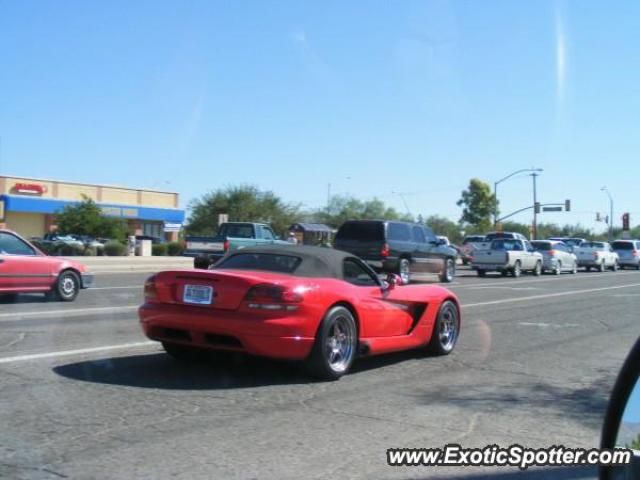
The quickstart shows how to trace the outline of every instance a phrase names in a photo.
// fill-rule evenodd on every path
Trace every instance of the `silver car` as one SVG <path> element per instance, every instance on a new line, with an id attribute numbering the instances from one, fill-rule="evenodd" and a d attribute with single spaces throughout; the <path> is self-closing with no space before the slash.
<path id="1" fill-rule="evenodd" d="M 611 245 L 613 249 L 619 256 L 619 267 L 626 268 L 628 267 L 640 270 L 640 241 L 636 240 L 616 240 Z"/>
<path id="2" fill-rule="evenodd" d="M 547 240 L 537 240 L 531 242 L 533 248 L 543 256 L 543 271 L 552 272 L 557 275 L 565 271 L 571 272 L 573 274 L 577 273 L 578 263 L 576 256 L 571 252 L 570 247 L 561 241 Z"/>

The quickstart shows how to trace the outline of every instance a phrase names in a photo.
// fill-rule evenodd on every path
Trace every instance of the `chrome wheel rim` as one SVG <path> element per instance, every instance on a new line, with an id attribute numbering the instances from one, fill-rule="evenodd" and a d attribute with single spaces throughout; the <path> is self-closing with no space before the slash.
<path id="1" fill-rule="evenodd" d="M 562 266 L 560 262 L 556 265 L 556 269 L 555 274 L 558 275 L 561 273 Z"/>
<path id="2" fill-rule="evenodd" d="M 336 372 L 344 372 L 350 364 L 355 350 L 355 333 L 352 321 L 347 316 L 340 316 L 336 318 L 331 326 L 325 342 L 325 349 L 327 361 L 330 368 Z"/>
<path id="3" fill-rule="evenodd" d="M 514 276 L 519 277 L 521 272 L 520 268 L 520 264 L 518 263 L 516 263 L 514 267 Z"/>
<path id="4" fill-rule="evenodd" d="M 447 280 L 452 281 L 455 274 L 455 268 L 454 263 L 451 259 L 447 261 L 446 272 L 446 276 Z"/>
<path id="5" fill-rule="evenodd" d="M 438 335 L 441 347 L 447 351 L 452 349 L 457 338 L 458 328 L 458 318 L 456 310 L 453 306 L 447 306 L 441 313 Z"/>
<path id="6" fill-rule="evenodd" d="M 410 271 L 409 262 L 407 261 L 401 261 L 400 266 L 399 273 L 402 280 L 404 284 L 408 284 L 410 279 Z"/>
<path id="7" fill-rule="evenodd" d="M 74 293 L 76 288 L 76 284 L 74 280 L 71 276 L 64 276 L 61 283 L 61 288 L 62 294 L 66 297 L 70 296 Z"/>

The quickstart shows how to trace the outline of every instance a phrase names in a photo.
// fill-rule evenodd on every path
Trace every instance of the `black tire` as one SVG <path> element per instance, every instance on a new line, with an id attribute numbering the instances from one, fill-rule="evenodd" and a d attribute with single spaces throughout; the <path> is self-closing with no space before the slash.
<path id="1" fill-rule="evenodd" d="M 591 271 L 591 267 L 590 266 L 586 266 L 588 267 L 585 267 L 587 272 L 590 272 Z"/>
<path id="2" fill-rule="evenodd" d="M 486 275 L 486 271 L 481 269 L 478 269 L 477 271 L 477 275 L 480 277 L 485 277 Z"/>
<path id="3" fill-rule="evenodd" d="M 326 313 L 318 329 L 312 351 L 307 361 L 307 367 L 313 375 L 324 380 L 332 381 L 337 380 L 348 372 L 356 356 L 358 343 L 358 330 L 353 314 L 344 306 L 335 306 Z"/>
<path id="4" fill-rule="evenodd" d="M 451 258 L 446 258 L 444 268 L 440 276 L 440 281 L 444 283 L 449 283 L 453 281 L 455 276 L 455 261 Z"/>
<path id="5" fill-rule="evenodd" d="M 67 270 L 60 273 L 51 291 L 53 297 L 58 300 L 68 302 L 75 300 L 81 288 L 80 279 L 78 274 L 71 270 Z"/>
<path id="6" fill-rule="evenodd" d="M 532 272 L 534 276 L 541 276 L 542 272 L 542 263 L 539 261 L 538 261 Z"/>
<path id="7" fill-rule="evenodd" d="M 522 272 L 521 268 L 521 264 L 519 260 L 517 260 L 514 265 L 513 270 L 512 268 L 511 273 L 514 278 L 518 278 L 520 277 Z"/>
<path id="8" fill-rule="evenodd" d="M 562 272 L 562 263 L 559 261 L 558 261 L 553 271 L 553 274 L 556 275 L 560 275 Z"/>
<path id="9" fill-rule="evenodd" d="M 194 268 L 197 269 L 208 269 L 210 265 L 210 260 L 207 256 L 201 255 L 194 257 Z"/>
<path id="10" fill-rule="evenodd" d="M 636 265 L 636 270 L 640 270 L 640 263 Z"/>
<path id="11" fill-rule="evenodd" d="M 574 262 L 574 265 L 571 271 L 571 274 L 577 274 L 578 270 L 578 267 L 577 262 Z"/>
<path id="12" fill-rule="evenodd" d="M 605 261 L 603 260 L 598 267 L 598 271 L 601 272 L 605 272 L 606 268 L 605 263 Z"/>
<path id="13" fill-rule="evenodd" d="M 463 265 L 465 266 L 469 264 L 469 261 L 465 259 L 463 259 L 462 262 Z"/>
<path id="14" fill-rule="evenodd" d="M 204 352 L 200 349 L 195 347 L 191 347 L 184 345 L 174 343 L 166 342 L 162 342 L 162 346 L 166 353 L 174 359 L 181 362 L 191 362 L 198 359 Z"/>
<path id="15" fill-rule="evenodd" d="M 614 263 L 611 268 L 611 269 L 613 272 L 617 272 L 619 267 L 618 268 L 618 264 L 619 263 L 615 262 Z"/>
<path id="16" fill-rule="evenodd" d="M 406 258 L 400 258 L 398 264 L 398 275 L 402 278 L 402 283 L 406 285 L 410 282 L 410 275 L 411 277 L 410 268 L 410 261 Z"/>
<path id="17" fill-rule="evenodd" d="M 505 277 L 510 273 L 506 270 L 501 270 L 500 272 L 501 276 Z"/>
<path id="18" fill-rule="evenodd" d="M 442 304 L 438 313 L 430 341 L 427 347 L 427 351 L 434 355 L 447 355 L 453 350 L 459 336 L 460 328 L 460 313 L 456 304 L 452 300 L 447 300 Z"/>

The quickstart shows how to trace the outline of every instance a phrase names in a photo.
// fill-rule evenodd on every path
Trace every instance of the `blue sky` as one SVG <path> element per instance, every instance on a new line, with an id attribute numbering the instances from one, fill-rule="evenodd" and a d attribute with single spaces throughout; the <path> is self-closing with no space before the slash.
<path id="1" fill-rule="evenodd" d="M 596 211 L 608 211 L 608 199 L 599 187 L 607 184 L 616 201 L 616 221 L 624 210 L 632 212 L 632 226 L 640 217 L 637 196 L 640 107 L 639 2 L 558 1 L 522 2 L 506 1 L 273 1 L 203 2 L 121 1 L 59 1 L 21 2 L 0 0 L 0 173 L 176 190 L 184 203 L 210 189 L 245 182 L 273 190 L 286 199 L 312 208 L 326 203 L 328 182 L 334 193 L 349 192 L 364 199 L 377 196 L 403 211 L 402 191 L 412 212 L 460 217 L 455 202 L 471 176 L 491 182 L 515 170 L 534 166 L 545 169 L 539 180 L 539 198 L 545 203 L 572 198 L 574 213 L 546 214 L 540 219 L 604 227 L 593 222 Z M 522 176 L 501 184 L 499 194 L 504 212 L 531 204 L 531 178 Z M 515 219 L 529 222 L 529 213 Z"/>
<path id="2" fill-rule="evenodd" d="M 636 383 L 636 385 L 629 398 L 623 415 L 623 421 L 631 423 L 640 423 L 640 384 Z"/>

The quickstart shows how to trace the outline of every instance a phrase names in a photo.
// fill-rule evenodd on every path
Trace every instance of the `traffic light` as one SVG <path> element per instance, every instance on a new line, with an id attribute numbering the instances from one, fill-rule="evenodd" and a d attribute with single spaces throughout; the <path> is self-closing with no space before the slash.
<path id="1" fill-rule="evenodd" d="M 627 212 L 622 215 L 623 231 L 629 231 L 629 213 Z"/>
<path id="2" fill-rule="evenodd" d="M 568 212 L 571 210 L 571 203 L 570 199 L 566 199 L 565 202 L 565 211 Z"/>
<path id="3" fill-rule="evenodd" d="M 535 202 L 534 207 L 535 213 L 538 214 L 540 213 L 541 207 L 540 202 Z"/>
<path id="4" fill-rule="evenodd" d="M 596 212 L 596 217 L 595 221 L 598 222 L 602 221 L 601 216 L 602 215 L 598 212 Z"/>

